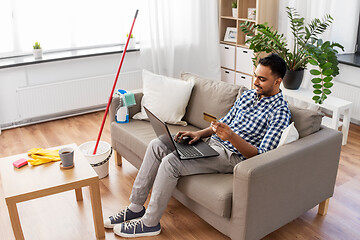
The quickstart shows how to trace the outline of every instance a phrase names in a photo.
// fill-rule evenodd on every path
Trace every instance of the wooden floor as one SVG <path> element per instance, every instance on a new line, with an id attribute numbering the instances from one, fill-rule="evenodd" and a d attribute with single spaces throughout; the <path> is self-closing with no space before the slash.
<path id="1" fill-rule="evenodd" d="M 328 213 L 325 217 L 318 216 L 316 207 L 307 212 L 297 219 L 265 237 L 266 240 L 293 239 L 353 240 L 360 239 L 360 126 L 351 124 L 349 133 L 348 144 L 342 148 L 340 163 L 334 196 L 331 198 Z M 53 239 L 65 239 L 70 240 L 95 239 L 90 200 L 89 191 L 86 187 L 83 191 L 84 198 L 83 202 L 76 202 L 74 191 L 63 193 L 18 204 L 19 213 L 25 238 L 30 240 Z M 81 144 L 88 141 L 96 139 L 103 112 L 99 112 L 90 114 L 18 128 L 3 131 L 0 137 L 0 157 L 8 156 L 23 153 L 34 147 L 48 148 L 71 143 Z M 175 199 L 171 199 L 168 207 L 161 220 L 162 228 L 162 234 L 151 239 L 210 239 L 230 239 L 213 228 L 200 218 L 185 207 Z M 123 167 L 115 167 L 113 156 L 110 161 L 110 172 L 109 177 L 102 179 L 100 184 L 104 217 L 111 215 L 123 206 L 130 204 L 128 199 L 137 170 L 126 161 L 123 162 Z M 0 239 L 14 239 L 2 189 L 0 183 Z M 107 121 L 101 140 L 110 142 L 109 125 Z M 106 239 L 118 239 L 111 230 L 106 230 Z"/>

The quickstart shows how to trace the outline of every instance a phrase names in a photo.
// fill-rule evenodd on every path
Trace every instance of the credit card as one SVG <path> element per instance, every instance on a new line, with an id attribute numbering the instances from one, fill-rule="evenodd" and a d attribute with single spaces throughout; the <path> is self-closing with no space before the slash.
<path id="1" fill-rule="evenodd" d="M 216 119 L 218 119 L 214 116 L 205 112 L 203 112 L 203 118 L 206 122 L 207 121 L 211 123 L 212 122 L 216 122 Z"/>

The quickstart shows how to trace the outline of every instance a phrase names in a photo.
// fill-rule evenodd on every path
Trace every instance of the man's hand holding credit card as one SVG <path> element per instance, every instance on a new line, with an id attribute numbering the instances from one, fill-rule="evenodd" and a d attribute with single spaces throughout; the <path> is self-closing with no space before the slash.
<path id="1" fill-rule="evenodd" d="M 213 125 L 217 120 L 218 119 L 214 116 L 208 113 L 204 112 L 203 113 L 203 118 L 206 122 L 207 121 L 211 123 L 211 126 L 214 132 L 216 132 L 216 130 Z"/>
<path id="2" fill-rule="evenodd" d="M 217 118 L 214 116 L 208 113 L 204 112 L 203 114 L 204 120 L 209 122 L 211 123 L 211 127 L 215 134 L 223 140 L 229 140 L 229 139 L 233 133 L 231 129 L 228 125 L 224 123 L 216 122 Z"/>

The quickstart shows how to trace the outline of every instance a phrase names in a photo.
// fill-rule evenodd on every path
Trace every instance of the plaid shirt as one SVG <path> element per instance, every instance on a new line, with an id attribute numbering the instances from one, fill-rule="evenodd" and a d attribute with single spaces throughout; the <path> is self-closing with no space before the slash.
<path id="1" fill-rule="evenodd" d="M 218 121 L 225 123 L 237 134 L 249 143 L 258 148 L 258 154 L 260 154 L 270 150 L 276 148 L 280 140 L 282 132 L 290 123 L 291 114 L 286 101 L 284 100 L 281 90 L 278 94 L 268 97 L 263 97 L 258 102 L 256 91 L 254 90 L 250 90 L 243 93 L 239 99 L 237 99 L 230 111 L 221 119 Z M 212 137 L 213 138 L 221 143 L 230 150 L 238 154 L 242 160 L 247 159 L 228 141 L 224 141 L 214 134 Z"/>

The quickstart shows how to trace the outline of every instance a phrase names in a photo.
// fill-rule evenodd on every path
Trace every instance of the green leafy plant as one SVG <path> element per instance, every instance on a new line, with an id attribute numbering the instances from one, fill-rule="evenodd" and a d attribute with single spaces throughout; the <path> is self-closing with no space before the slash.
<path id="1" fill-rule="evenodd" d="M 311 58 L 307 61 L 317 69 L 311 69 L 310 73 L 315 76 L 312 80 L 314 91 L 315 96 L 313 96 L 313 100 L 317 103 L 321 103 L 328 97 L 326 96 L 332 93 L 330 89 L 333 85 L 332 81 L 333 77 L 339 74 L 338 62 L 336 54 L 339 53 L 333 48 L 336 47 L 341 48 L 343 51 L 343 46 L 337 43 L 332 43 L 328 41 L 324 42 L 319 38 L 316 42 L 314 42 L 308 46 L 308 51 L 311 56 Z"/>
<path id="2" fill-rule="evenodd" d="M 314 95 L 313 100 L 317 103 L 322 104 L 327 97 L 331 93 L 330 89 L 333 85 L 331 82 L 334 77 L 339 74 L 338 62 L 336 54 L 338 53 L 337 48 L 344 50 L 343 46 L 338 43 L 328 41 L 324 42 L 317 37 L 325 32 L 334 19 L 328 14 L 324 16 L 322 20 L 315 18 L 309 23 L 305 25 L 305 19 L 299 15 L 297 11 L 293 8 L 287 7 L 286 9 L 293 37 L 293 45 L 292 50 L 289 49 L 286 38 L 275 29 L 266 23 L 262 24 L 256 24 L 246 21 L 241 24 L 240 28 L 246 35 L 252 37 L 245 42 L 250 44 L 249 48 L 255 51 L 253 61 L 256 66 L 261 51 L 268 53 L 273 52 L 279 55 L 285 60 L 288 70 L 295 71 L 305 69 L 308 63 L 314 66 L 317 69 L 311 69 L 310 72 L 314 77 L 312 80 L 314 91 Z"/>
<path id="3" fill-rule="evenodd" d="M 35 42 L 34 46 L 33 44 L 33 49 L 41 49 L 41 47 L 39 42 Z"/>
<path id="4" fill-rule="evenodd" d="M 232 8 L 237 8 L 237 0 L 236 0 L 232 2 Z"/>

